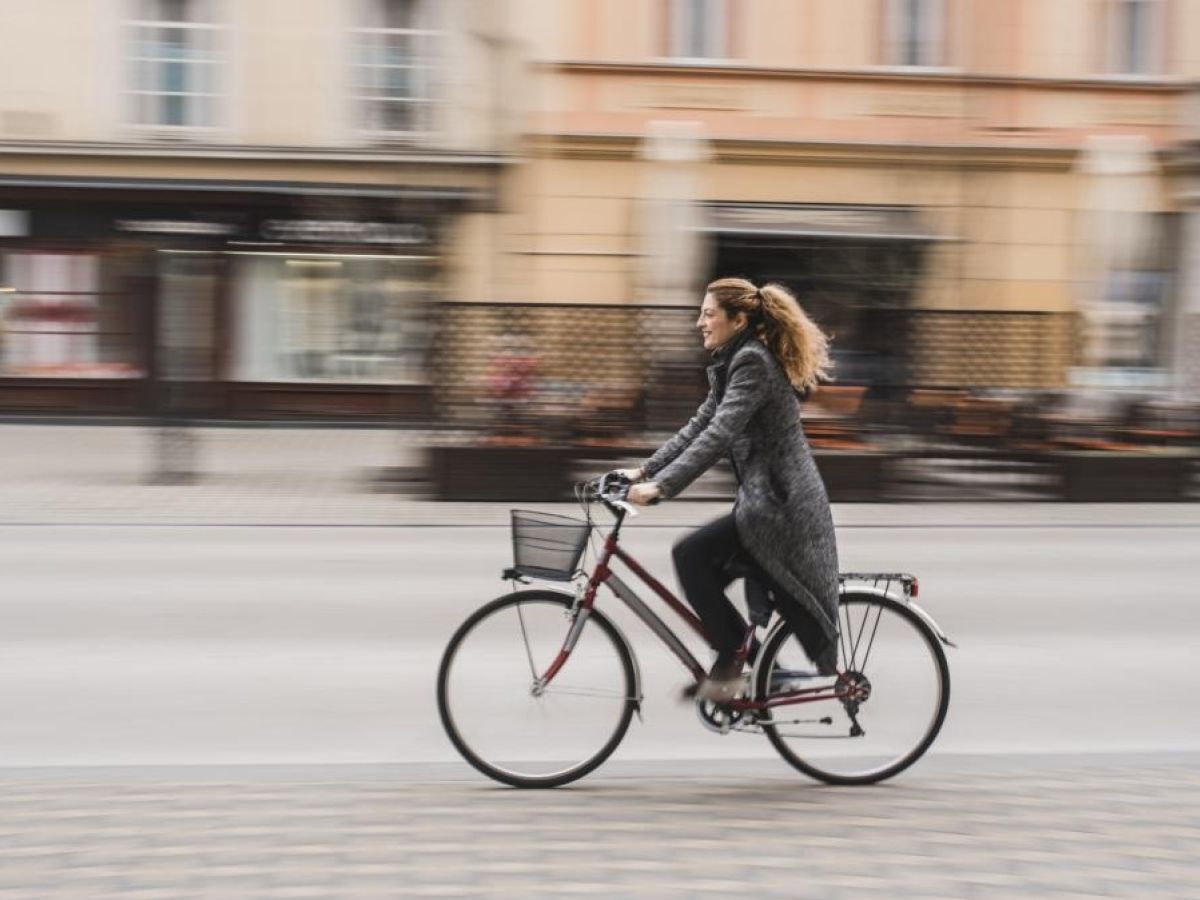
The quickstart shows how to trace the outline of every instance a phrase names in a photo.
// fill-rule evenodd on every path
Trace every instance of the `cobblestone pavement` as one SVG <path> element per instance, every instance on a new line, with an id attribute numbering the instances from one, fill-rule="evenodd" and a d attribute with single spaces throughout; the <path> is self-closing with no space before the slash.
<path id="1" fill-rule="evenodd" d="M 5 783 L 0 794 L 0 898 L 184 897 L 615 896 L 689 897 L 720 894 L 784 897 L 1195 897 L 1200 889 L 1200 775 L 1194 765 L 1061 766 L 1044 770 L 940 773 L 925 764 L 891 783 L 869 788 L 832 788 L 777 774 L 730 778 L 598 774 L 571 788 L 540 792 L 515 791 L 463 776 L 461 781 L 349 776 L 332 767 L 328 776 L 185 781 L 138 777 L 71 778 L 39 775 Z"/>

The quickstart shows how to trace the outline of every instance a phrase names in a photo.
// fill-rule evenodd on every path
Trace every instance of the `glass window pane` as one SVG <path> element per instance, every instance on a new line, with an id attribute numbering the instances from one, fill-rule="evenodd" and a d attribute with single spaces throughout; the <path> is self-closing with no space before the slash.
<path id="1" fill-rule="evenodd" d="M 189 21 L 188 14 L 189 12 L 187 0 L 160 0 L 158 17 L 160 21 L 175 22 L 184 22 Z"/>
<path id="2" fill-rule="evenodd" d="M 382 35 L 383 41 L 382 52 L 380 61 L 387 64 L 403 63 L 411 60 L 417 55 L 416 48 L 416 36 L 408 34 L 389 34 Z"/>
<path id="3" fill-rule="evenodd" d="M 381 101 L 380 106 L 383 119 L 383 130 L 399 132 L 405 132 L 415 130 L 414 110 L 413 104 L 403 101 Z"/>
<path id="4" fill-rule="evenodd" d="M 162 95 L 163 124 L 167 125 L 180 126 L 187 124 L 185 113 L 185 97 L 175 94 Z"/>
<path id="5" fill-rule="evenodd" d="M 415 0 L 378 0 L 382 3 L 383 27 L 391 29 L 410 29 L 417 28 L 416 4 Z"/>

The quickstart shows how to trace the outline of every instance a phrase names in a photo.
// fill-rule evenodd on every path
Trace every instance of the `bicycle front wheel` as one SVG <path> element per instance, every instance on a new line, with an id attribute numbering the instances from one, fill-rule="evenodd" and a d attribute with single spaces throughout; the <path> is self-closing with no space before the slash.
<path id="1" fill-rule="evenodd" d="M 593 609 L 566 663 L 543 690 L 538 684 L 562 649 L 571 625 L 571 596 L 552 591 L 526 591 L 503 596 L 479 609 L 454 634 L 443 656 L 438 677 L 438 705 L 443 725 L 454 746 L 473 767 L 497 781 L 519 787 L 555 787 L 582 777 L 600 765 L 616 748 L 629 726 L 637 701 L 634 663 L 627 644 L 607 618 Z"/>
<path id="2" fill-rule="evenodd" d="M 843 595 L 839 608 L 840 631 L 837 678 L 795 678 L 794 671 L 808 668 L 807 657 L 787 625 L 778 630 L 764 648 L 756 685 L 757 696 L 771 698 L 805 689 L 836 687 L 842 697 L 771 707 L 769 720 L 763 722 L 763 731 L 784 759 L 802 772 L 829 784 L 870 784 L 894 776 L 915 762 L 929 747 L 940 730 L 948 708 L 950 684 L 946 658 L 937 635 L 902 602 L 871 594 Z"/>

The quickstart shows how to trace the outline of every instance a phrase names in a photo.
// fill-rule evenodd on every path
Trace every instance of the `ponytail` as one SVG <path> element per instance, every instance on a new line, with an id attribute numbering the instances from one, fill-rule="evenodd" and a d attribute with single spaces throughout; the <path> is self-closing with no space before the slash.
<path id="1" fill-rule="evenodd" d="M 794 296 L 782 284 L 770 283 L 757 290 L 761 303 L 762 318 L 757 330 L 760 338 L 782 365 L 793 387 L 802 392 L 809 392 L 822 381 L 830 380 L 829 371 L 832 365 L 829 355 L 829 339 L 802 309 Z"/>

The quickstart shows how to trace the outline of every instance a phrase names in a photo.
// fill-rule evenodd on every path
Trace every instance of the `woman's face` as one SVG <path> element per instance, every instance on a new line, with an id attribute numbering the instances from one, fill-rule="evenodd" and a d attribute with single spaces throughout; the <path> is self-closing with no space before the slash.
<path id="1" fill-rule="evenodd" d="M 746 323 L 746 313 L 736 313 L 732 319 L 710 294 L 706 294 L 702 304 L 699 317 L 696 324 L 703 338 L 703 345 L 706 350 L 715 350 L 727 342 L 744 328 Z"/>

